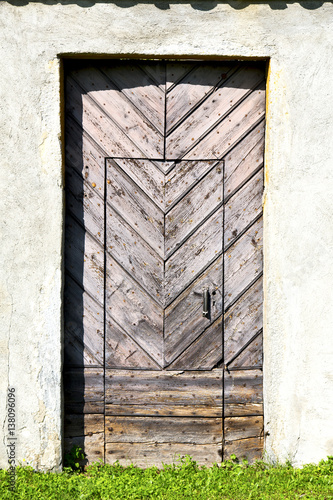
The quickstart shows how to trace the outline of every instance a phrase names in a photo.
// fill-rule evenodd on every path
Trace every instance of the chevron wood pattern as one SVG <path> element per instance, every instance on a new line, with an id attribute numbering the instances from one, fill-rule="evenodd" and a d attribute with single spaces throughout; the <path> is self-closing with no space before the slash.
<path id="1" fill-rule="evenodd" d="M 65 321 L 64 370 L 66 448 L 76 444 L 84 447 L 89 460 L 134 460 L 142 466 L 171 462 L 175 453 L 188 453 L 202 464 L 218 462 L 234 453 L 254 459 L 261 456 L 263 444 L 262 354 L 262 218 L 265 81 L 264 67 L 260 63 L 171 61 L 99 61 L 70 61 L 66 68 L 66 197 L 65 289 L 64 302 Z M 208 290 L 207 314 L 203 315 L 203 291 Z"/>

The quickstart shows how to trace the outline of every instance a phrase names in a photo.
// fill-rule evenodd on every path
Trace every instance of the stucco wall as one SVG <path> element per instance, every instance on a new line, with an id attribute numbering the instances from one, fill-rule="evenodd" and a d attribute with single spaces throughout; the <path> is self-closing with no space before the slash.
<path id="1" fill-rule="evenodd" d="M 2 434 L 0 445 L 0 467 L 7 464 L 6 386 L 15 387 L 17 394 L 17 459 L 41 468 L 58 468 L 61 461 L 61 327 L 63 188 L 59 54 L 154 56 L 266 57 L 271 60 L 268 82 L 266 148 L 266 184 L 264 200 L 265 316 L 264 339 L 264 382 L 266 449 L 270 460 L 290 460 L 296 465 L 333 455 L 333 285 L 333 124 L 333 6 L 331 2 L 259 1 L 252 5 L 243 1 L 150 2 L 122 1 L 111 2 L 87 1 L 32 2 L 15 0 L 0 3 L 0 73 L 1 249 L 0 302 L 1 313 L 0 414 Z"/>

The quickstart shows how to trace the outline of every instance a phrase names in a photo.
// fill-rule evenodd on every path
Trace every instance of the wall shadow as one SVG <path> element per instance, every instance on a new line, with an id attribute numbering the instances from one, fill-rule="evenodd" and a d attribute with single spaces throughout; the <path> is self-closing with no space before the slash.
<path id="1" fill-rule="evenodd" d="M 216 6 L 226 4 L 236 10 L 242 10 L 251 5 L 267 5 L 273 10 L 282 10 L 287 9 L 289 5 L 296 4 L 307 10 L 315 10 L 320 8 L 326 3 L 333 3 L 333 0 L 306 0 L 302 1 L 292 0 L 256 0 L 252 1 L 234 0 L 204 0 L 200 1 L 182 0 L 173 0 L 163 1 L 146 0 L 142 1 L 132 0 L 115 0 L 113 1 L 103 0 L 19 0 L 5 0 L 10 4 L 15 6 L 22 7 L 32 3 L 41 3 L 47 5 L 69 5 L 74 4 L 83 8 L 89 8 L 97 4 L 113 4 L 123 8 L 130 8 L 139 4 L 150 5 L 154 5 L 161 10 L 166 10 L 170 9 L 172 5 L 181 4 L 188 5 L 189 3 L 194 10 L 207 11 L 213 10 Z"/>

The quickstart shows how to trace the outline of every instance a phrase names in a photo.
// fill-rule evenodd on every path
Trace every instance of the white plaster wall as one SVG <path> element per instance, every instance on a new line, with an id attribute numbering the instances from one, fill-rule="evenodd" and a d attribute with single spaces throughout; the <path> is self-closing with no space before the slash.
<path id="1" fill-rule="evenodd" d="M 149 2 L 141 3 L 123 0 L 115 2 L 87 1 L 32 2 L 15 0 L 0 2 L 0 132 L 1 196 L 0 351 L 1 425 L 0 466 L 6 467 L 6 449 L 5 398 L 7 385 L 17 390 L 17 459 L 41 468 L 57 469 L 61 463 L 61 320 L 63 185 L 60 114 L 60 66 L 58 56 L 62 54 L 92 54 L 164 56 L 271 57 L 269 81 L 266 147 L 266 187 L 264 201 L 265 295 L 264 374 L 266 449 L 269 460 L 290 460 L 297 465 L 333 455 L 333 223 L 333 6 L 331 2 L 259 1 L 252 5 L 244 1 Z"/>

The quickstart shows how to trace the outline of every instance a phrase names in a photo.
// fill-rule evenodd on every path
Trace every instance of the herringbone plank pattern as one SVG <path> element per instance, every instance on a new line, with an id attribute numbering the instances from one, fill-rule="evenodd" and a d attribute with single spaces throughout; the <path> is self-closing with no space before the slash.
<path id="1" fill-rule="evenodd" d="M 81 390 L 69 391 L 66 402 L 68 416 L 66 435 L 70 443 L 82 437 L 90 458 L 110 460 L 132 457 L 146 464 L 161 459 L 167 460 L 191 440 L 192 454 L 202 463 L 210 463 L 234 453 L 256 458 L 261 455 L 262 405 L 261 373 L 262 361 L 262 214 L 265 94 L 264 71 L 260 64 L 235 63 L 102 61 L 93 65 L 83 62 L 72 64 L 66 79 L 66 200 L 65 377 L 75 377 Z M 152 448 L 150 422 L 153 415 L 156 421 L 158 451 Z M 203 292 L 209 290 L 208 315 L 203 317 Z M 179 386 L 178 373 L 184 373 L 184 381 L 191 389 Z M 80 431 L 76 413 L 86 414 Z M 92 392 L 91 380 L 105 391 Z M 113 392 L 119 380 L 121 400 Z M 104 414 L 104 427 L 101 431 L 100 413 Z M 173 415 L 182 418 L 174 425 Z"/>

